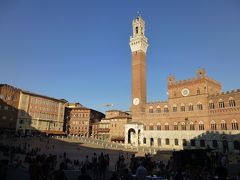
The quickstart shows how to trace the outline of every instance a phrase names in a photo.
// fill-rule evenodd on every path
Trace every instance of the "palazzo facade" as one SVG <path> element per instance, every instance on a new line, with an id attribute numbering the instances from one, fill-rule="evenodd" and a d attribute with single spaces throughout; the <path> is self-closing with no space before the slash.
<path id="1" fill-rule="evenodd" d="M 140 15 L 132 23 L 133 33 L 130 39 L 130 44 L 132 55 L 132 93 L 131 102 L 132 122 L 125 124 L 125 144 L 133 146 L 146 146 L 169 150 L 191 149 L 202 148 L 212 148 L 224 151 L 238 151 L 240 147 L 240 132 L 239 128 L 240 118 L 240 89 L 226 92 L 222 92 L 222 87 L 220 83 L 213 79 L 207 76 L 205 69 L 196 69 L 196 76 L 190 79 L 177 81 L 174 76 L 168 76 L 168 97 L 167 101 L 153 102 L 147 102 L 146 91 L 146 56 L 148 45 L 148 40 L 145 36 L 145 23 Z"/>

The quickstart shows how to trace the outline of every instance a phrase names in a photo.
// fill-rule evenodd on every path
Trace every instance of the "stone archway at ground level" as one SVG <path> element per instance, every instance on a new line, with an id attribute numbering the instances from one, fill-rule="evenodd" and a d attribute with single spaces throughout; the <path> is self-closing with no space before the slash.
<path id="1" fill-rule="evenodd" d="M 225 153 L 229 151 L 229 147 L 228 142 L 226 136 L 222 136 L 222 143 L 223 153 Z"/>
<path id="2" fill-rule="evenodd" d="M 134 144 L 135 142 L 136 135 L 136 131 L 132 128 L 131 127 L 128 131 L 128 144 Z"/>
<path id="3" fill-rule="evenodd" d="M 125 125 L 125 145 L 138 146 L 142 144 L 142 140 L 143 136 L 142 138 L 143 125 L 138 123 L 130 123 Z"/>

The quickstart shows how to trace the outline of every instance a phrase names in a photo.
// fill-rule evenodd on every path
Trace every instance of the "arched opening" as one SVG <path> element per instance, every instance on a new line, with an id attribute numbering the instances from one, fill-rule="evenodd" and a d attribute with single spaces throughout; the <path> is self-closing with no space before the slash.
<path id="1" fill-rule="evenodd" d="M 195 139 L 191 139 L 190 142 L 191 146 L 196 146 L 196 142 Z"/>
<path id="2" fill-rule="evenodd" d="M 154 139 L 152 138 L 150 138 L 150 146 L 153 146 L 154 144 Z"/>
<path id="3" fill-rule="evenodd" d="M 219 108 L 224 108 L 225 104 L 224 106 L 224 102 L 221 98 L 219 101 Z"/>
<path id="4" fill-rule="evenodd" d="M 158 138 L 158 146 L 161 146 L 161 138 Z"/>
<path id="5" fill-rule="evenodd" d="M 135 27 L 135 33 L 138 34 L 138 27 Z"/>
<path id="6" fill-rule="evenodd" d="M 235 101 L 231 96 L 229 99 L 229 106 L 231 107 L 235 107 L 236 105 Z"/>
<path id="7" fill-rule="evenodd" d="M 211 99 L 209 102 L 209 109 L 214 109 L 215 107 L 214 103 Z"/>
<path id="8" fill-rule="evenodd" d="M 188 140 L 184 139 L 182 141 L 183 146 L 187 146 L 187 141 Z"/>
<path id="9" fill-rule="evenodd" d="M 140 134 L 141 132 L 139 128 L 138 133 L 138 146 L 140 143 Z"/>
<path id="10" fill-rule="evenodd" d="M 238 124 L 236 120 L 232 120 L 232 130 L 238 130 Z"/>
<path id="11" fill-rule="evenodd" d="M 149 113 L 153 113 L 153 107 L 151 105 L 149 108 Z"/>
<path id="12" fill-rule="evenodd" d="M 212 147 L 216 149 L 218 148 L 218 144 L 217 140 L 212 140 Z"/>
<path id="13" fill-rule="evenodd" d="M 228 142 L 225 138 L 224 140 L 222 140 L 223 149 L 223 153 L 229 152 L 228 151 L 229 147 L 228 146 Z"/>
<path id="14" fill-rule="evenodd" d="M 128 130 L 128 144 L 132 144 L 133 143 L 133 139 L 134 139 L 136 133 L 134 129 L 132 128 Z"/>
<path id="15" fill-rule="evenodd" d="M 234 150 L 240 150 L 240 142 L 236 140 L 232 142 L 234 143 L 233 144 Z"/>

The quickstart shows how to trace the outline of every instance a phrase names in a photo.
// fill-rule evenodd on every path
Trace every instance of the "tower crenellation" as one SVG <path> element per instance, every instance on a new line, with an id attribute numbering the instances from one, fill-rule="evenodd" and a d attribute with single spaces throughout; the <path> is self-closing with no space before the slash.
<path id="1" fill-rule="evenodd" d="M 203 69 L 197 69 L 196 72 L 196 76 L 198 77 L 194 77 L 182 80 L 177 80 L 176 81 L 175 76 L 172 75 L 168 76 L 168 85 L 172 86 L 177 85 L 185 85 L 186 83 L 189 84 L 197 82 L 195 81 L 203 80 L 207 80 L 215 84 L 218 84 L 220 87 L 221 85 L 222 84 L 217 81 L 207 76 L 206 75 L 206 70 L 205 68 Z"/>
<path id="2" fill-rule="evenodd" d="M 196 73 L 198 79 L 203 78 L 206 76 L 206 69 L 204 68 L 200 68 L 202 69 L 198 69 L 197 68 Z"/>
<path id="3" fill-rule="evenodd" d="M 139 16 L 134 20 L 132 22 L 132 36 L 130 36 L 130 42 L 129 44 L 131 48 L 132 53 L 135 52 L 139 51 L 143 51 L 145 53 L 147 52 L 148 44 L 148 40 L 145 36 L 145 23 L 141 16 Z"/>

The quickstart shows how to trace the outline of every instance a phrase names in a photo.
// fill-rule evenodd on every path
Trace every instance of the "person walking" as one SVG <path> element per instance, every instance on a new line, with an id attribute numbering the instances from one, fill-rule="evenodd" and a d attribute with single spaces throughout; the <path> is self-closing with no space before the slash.
<path id="1" fill-rule="evenodd" d="M 148 175 L 147 170 L 143 165 L 143 162 L 141 162 L 139 167 L 137 168 L 136 173 L 136 180 L 145 180 L 147 175 Z"/>

